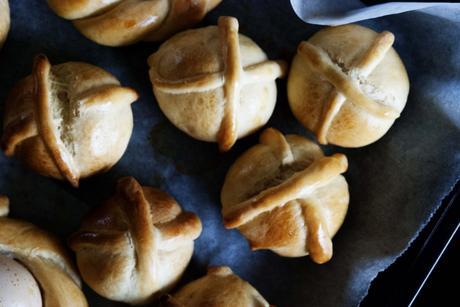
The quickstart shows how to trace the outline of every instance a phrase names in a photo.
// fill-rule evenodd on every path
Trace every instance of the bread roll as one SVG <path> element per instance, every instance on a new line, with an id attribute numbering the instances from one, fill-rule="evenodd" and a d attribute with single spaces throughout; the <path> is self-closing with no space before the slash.
<path id="1" fill-rule="evenodd" d="M 147 41 L 161 41 L 176 33 L 192 26 L 202 20 L 207 13 L 219 4 L 222 0 L 120 0 L 48 0 L 49 6 L 60 16 L 66 19 L 72 20 L 76 28 L 84 35 L 91 40 L 102 45 L 111 46 L 122 46 L 132 44 L 142 40 Z"/>
<path id="2" fill-rule="evenodd" d="M 248 240 L 253 250 L 269 249 L 282 256 L 291 257 L 301 257 L 309 254 L 314 262 L 323 263 L 331 259 L 333 250 L 331 240 L 342 224 L 348 208 L 349 198 L 347 182 L 341 174 L 347 170 L 347 158 L 342 154 L 335 154 L 329 157 L 324 156 L 319 146 L 301 136 L 295 135 L 284 136 L 277 130 L 270 128 L 261 133 L 259 144 L 251 148 L 238 158 L 227 173 L 221 194 L 222 210 L 225 226 L 230 229 L 237 228 Z"/>
<path id="3" fill-rule="evenodd" d="M 9 203 L 6 197 L 0 195 L 0 230 L 0 255 L 7 256 L 17 261 L 27 268 L 36 280 L 40 287 L 43 305 L 45 307 L 58 307 L 62 306 L 75 307 L 84 307 L 88 306 L 86 299 L 80 288 L 80 280 L 73 264 L 65 249 L 53 235 L 40 229 L 32 224 L 23 221 L 7 218 Z"/>
<path id="4" fill-rule="evenodd" d="M 145 304 L 157 298 L 162 293 L 169 290 L 180 278 L 191 258 L 194 246 L 194 240 L 200 235 L 202 227 L 200 220 L 195 214 L 183 211 L 174 199 L 166 193 L 154 188 L 142 186 L 132 177 L 127 177 L 119 180 L 115 195 L 84 219 L 80 228 L 69 240 L 70 247 L 76 252 L 78 267 L 85 282 L 100 295 L 109 299 L 134 304 Z"/>
<path id="5" fill-rule="evenodd" d="M 72 62 L 52 66 L 44 55 L 36 56 L 32 74 L 19 82 L 11 92 L 6 102 L 2 143 L 2 148 L 7 156 L 16 156 L 32 169 L 45 176 L 66 180 L 76 187 L 81 179 L 109 169 L 121 158 L 128 144 L 134 123 L 130 104 L 137 99 L 138 95 L 133 89 L 122 87 L 116 78 L 100 68 L 86 63 Z"/>
<path id="6" fill-rule="evenodd" d="M 207 275 L 186 285 L 172 296 L 168 296 L 163 299 L 160 305 L 162 307 L 200 307 L 204 306 L 211 307 L 231 307 L 235 306 L 242 307 L 268 307 L 270 306 L 265 299 L 261 296 L 259 292 L 248 283 L 233 273 L 229 267 L 210 267 Z"/>
<path id="7" fill-rule="evenodd" d="M 333 144 L 345 147 L 361 147 L 374 142 L 379 139 L 388 131 L 405 107 L 409 89 L 409 83 L 406 70 L 396 51 L 391 47 L 394 41 L 394 35 L 387 31 L 379 33 L 364 27 L 352 24 L 342 26 L 325 28 L 317 33 L 307 41 L 300 43 L 297 54 L 294 58 L 288 80 L 288 96 L 291 109 L 297 119 L 308 129 L 314 132 L 321 144 Z"/>
<path id="8" fill-rule="evenodd" d="M 264 125 L 269 119 L 275 106 L 277 95 L 275 79 L 284 75 L 287 66 L 282 62 L 269 61 L 263 50 L 249 38 L 238 33 L 238 20 L 232 17 L 220 17 L 218 25 L 187 31 L 176 35 L 161 46 L 148 60 L 154 93 L 161 109 L 174 125 L 194 138 L 199 140 L 218 143 L 221 150 L 228 151 L 238 139 L 252 133 Z"/>

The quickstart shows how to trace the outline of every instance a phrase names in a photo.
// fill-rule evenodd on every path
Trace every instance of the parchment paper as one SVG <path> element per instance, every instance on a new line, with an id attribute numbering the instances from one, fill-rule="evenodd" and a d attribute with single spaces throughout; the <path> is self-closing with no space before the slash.
<path id="1" fill-rule="evenodd" d="M 346 177 L 350 186 L 351 200 L 349 213 L 343 226 L 334 239 L 334 258 L 326 265 L 316 265 L 308 257 L 293 259 L 280 257 L 268 251 L 251 252 L 245 239 L 236 231 L 225 230 L 221 222 L 219 193 L 227 169 L 242 152 L 257 142 L 258 133 L 242 140 L 228 153 L 220 155 L 216 145 L 193 140 L 170 124 L 160 111 L 152 94 L 148 78 L 146 58 L 158 48 L 158 44 L 146 43 L 116 49 L 99 46 L 87 40 L 74 29 L 71 23 L 56 16 L 49 10 L 44 0 L 11 1 L 12 27 L 9 37 L 0 55 L 0 110 L 9 90 L 21 78 L 30 73 L 33 55 L 45 52 L 53 63 L 77 60 L 96 64 L 115 74 L 124 85 L 136 88 L 142 96 L 134 105 L 135 126 L 130 144 L 122 160 L 109 172 L 84 181 L 78 190 L 65 183 L 42 177 L 22 167 L 18 161 L 0 155 L 0 193 L 10 196 L 12 216 L 25 219 L 59 235 L 63 240 L 76 229 L 85 213 L 111 194 L 117 178 L 128 175 L 136 177 L 142 184 L 160 187 L 174 196 L 186 210 L 194 211 L 201 217 L 204 226 L 203 233 L 196 243 L 195 253 L 182 283 L 203 275 L 208 265 L 228 265 L 238 274 L 252 283 L 270 303 L 279 306 L 356 306 L 366 293 L 371 280 L 401 254 L 423 226 L 459 177 L 460 171 L 460 109 L 458 101 L 460 94 L 460 25 L 443 18 L 416 12 L 390 16 L 361 23 L 378 31 L 389 30 L 396 34 L 395 47 L 406 65 L 412 84 L 408 103 L 401 117 L 381 140 L 367 147 L 349 150 L 327 146 L 326 153 L 343 152 L 348 156 L 350 164 Z M 303 22 L 296 16 L 288 0 L 224 0 L 220 6 L 205 18 L 202 25 L 215 24 L 219 15 L 232 15 L 239 19 L 241 32 L 253 38 L 268 54 L 271 59 L 284 59 L 290 62 L 299 42 L 308 38 L 320 28 Z M 286 83 L 284 79 L 278 83 L 278 103 L 269 124 L 286 133 L 296 133 L 312 137 L 292 116 L 286 100 Z M 122 305 L 102 299 L 85 286 L 85 291 L 91 306 L 117 306 Z"/>
<path id="2" fill-rule="evenodd" d="M 326 25 L 340 25 L 389 15 L 402 13 L 417 10 L 421 10 L 422 12 L 449 19 L 458 22 L 460 19 L 460 4 L 456 3 L 440 2 L 391 2 L 380 4 L 367 6 L 358 0 L 291 0 L 292 7 L 298 16 L 303 20 L 311 24 Z"/>

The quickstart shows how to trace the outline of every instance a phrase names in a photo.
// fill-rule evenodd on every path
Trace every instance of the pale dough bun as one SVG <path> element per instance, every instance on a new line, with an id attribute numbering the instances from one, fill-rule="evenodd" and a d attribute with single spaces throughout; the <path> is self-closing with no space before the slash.
<path id="1" fill-rule="evenodd" d="M 332 238 L 343 223 L 348 208 L 349 198 L 348 185 L 342 174 L 347 170 L 347 158 L 342 154 L 335 154 L 329 157 L 325 157 L 318 145 L 303 137 L 296 135 L 283 135 L 277 130 L 270 128 L 261 133 L 260 143 L 251 148 L 236 160 L 227 173 L 221 194 L 222 212 L 226 228 L 237 228 L 248 240 L 253 250 L 269 249 L 282 256 L 295 257 L 310 255 L 313 261 L 323 264 L 332 258 Z"/>
<path id="2" fill-rule="evenodd" d="M 286 68 L 285 63 L 268 60 L 263 50 L 249 38 L 238 33 L 238 20 L 232 17 L 220 17 L 217 25 L 183 32 L 166 41 L 157 52 L 149 57 L 150 75 L 155 96 L 162 111 L 174 125 L 189 135 L 199 140 L 218 143 L 221 150 L 228 151 L 238 139 L 252 133 L 264 125 L 269 119 L 275 106 L 277 95 L 275 79 L 284 75 Z"/>
<path id="3" fill-rule="evenodd" d="M 235 306 L 244 307 L 270 307 L 268 303 L 254 287 L 233 273 L 229 267 L 210 267 L 208 271 L 207 275 L 186 285 L 172 296 L 168 296 L 163 299 L 160 305 L 162 307 L 200 307 L 204 306 L 213 307 L 231 307 Z"/>
<path id="4" fill-rule="evenodd" d="M 7 37 L 10 27 L 10 12 L 8 0 L 0 0 L 0 48 L 2 47 Z"/>
<path id="5" fill-rule="evenodd" d="M 409 82 L 406 70 L 396 51 L 391 47 L 394 41 L 394 35 L 386 31 L 379 33 L 364 27 L 354 24 L 325 28 L 317 33 L 307 41 L 300 43 L 297 54 L 294 58 L 288 80 L 288 97 L 291 109 L 297 119 L 308 129 L 316 133 L 318 140 L 321 144 L 329 143 L 345 147 L 361 147 L 374 142 L 379 139 L 388 131 L 405 107 L 409 90 Z"/>
<path id="6" fill-rule="evenodd" d="M 122 0 L 48 0 L 49 6 L 60 16 L 66 19 L 72 20 L 76 28 L 84 35 L 91 40 L 102 45 L 111 46 L 122 46 L 131 44 L 141 41 L 161 41 L 180 31 L 191 27 L 202 20 L 207 13 L 218 5 L 223 0 Z"/>
<path id="7" fill-rule="evenodd" d="M 44 307 L 59 307 L 63 306 L 74 307 L 84 307 L 88 306 L 86 299 L 80 288 L 81 284 L 77 271 L 66 251 L 57 238 L 51 234 L 40 229 L 32 224 L 19 220 L 13 219 L 6 217 L 9 205 L 8 198 L 0 195 L 0 255 L 4 255 L 16 260 L 29 270 L 39 285 L 43 304 Z"/>
<path id="8" fill-rule="evenodd" d="M 109 169 L 121 158 L 126 149 L 132 133 L 133 123 L 131 105 L 139 96 L 133 89 L 122 87 L 116 78 L 102 69 L 86 63 L 72 62 L 51 66 L 47 58 L 42 55 L 36 57 L 32 74 L 19 82 L 11 92 L 6 102 L 2 143 L 2 148 L 7 156 L 16 156 L 32 169 L 43 175 L 69 181 L 74 186 L 78 186 L 80 178 L 84 178 Z"/>
<path id="9" fill-rule="evenodd" d="M 202 228 L 201 221 L 195 214 L 183 211 L 176 201 L 166 193 L 151 187 L 141 186 L 133 177 L 127 177 L 119 180 L 115 195 L 84 219 L 80 228 L 69 240 L 69 245 L 76 253 L 78 267 L 85 282 L 95 291 L 102 296 L 112 300 L 135 304 L 144 304 L 150 302 L 172 288 L 182 275 L 191 258 L 194 247 L 194 241 L 200 235 Z"/>

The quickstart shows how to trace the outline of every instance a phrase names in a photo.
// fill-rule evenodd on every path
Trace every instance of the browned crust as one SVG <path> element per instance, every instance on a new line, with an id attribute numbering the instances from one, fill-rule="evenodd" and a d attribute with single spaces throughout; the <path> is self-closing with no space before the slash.
<path id="1" fill-rule="evenodd" d="M 324 157 L 315 161 L 305 169 L 297 173 L 287 180 L 280 184 L 263 191 L 247 200 L 232 207 L 231 211 L 224 212 L 224 221 L 225 227 L 230 229 L 238 227 L 250 221 L 260 214 L 271 210 L 299 197 L 302 190 L 329 182 L 333 178 L 346 171 L 348 165 L 345 155 L 341 154 L 335 154 L 329 157 Z"/>
<path id="2" fill-rule="evenodd" d="M 260 135 L 260 144 L 247 151 L 230 169 L 223 187 L 222 194 L 224 224 L 226 228 L 238 228 L 248 239 L 252 250 L 269 249 L 283 256 L 298 257 L 309 254 L 314 262 L 322 264 L 330 260 L 333 253 L 332 237 L 343 222 L 343 215 L 348 205 L 348 191 L 343 189 L 344 178 L 340 175 L 347 170 L 348 164 L 346 157 L 342 154 L 335 154 L 329 157 L 324 157 L 318 146 L 299 136 L 290 135 L 286 137 L 276 129 L 268 128 Z M 267 154 L 271 156 L 269 163 L 274 167 L 273 177 L 267 177 L 261 172 L 254 174 L 257 183 L 247 197 L 242 198 L 238 193 L 242 193 L 241 172 L 250 177 L 252 167 L 266 161 Z M 334 205 L 345 202 L 345 207 L 331 207 L 332 202 Z M 262 149 L 263 155 L 253 154 Z M 231 199 L 244 199 L 238 203 Z M 311 146 L 317 147 L 313 152 Z M 238 195 L 230 195 L 230 191 Z"/>
<path id="3" fill-rule="evenodd" d="M 195 240 L 200 234 L 202 230 L 201 222 L 198 217 L 194 214 L 189 212 L 181 212 L 174 220 L 161 224 L 157 224 L 156 226 L 161 232 L 163 240 L 174 239 L 172 238 L 187 240 Z"/>
<path id="4" fill-rule="evenodd" d="M 299 200 L 302 206 L 302 211 L 308 236 L 307 245 L 307 250 L 312 260 L 319 264 L 325 263 L 331 259 L 333 254 L 333 246 L 331 238 L 327 228 L 327 225 L 321 212 L 321 204 L 312 204 L 311 201 Z"/>
<path id="5" fill-rule="evenodd" d="M 238 30 L 239 26 L 237 18 L 224 16 L 219 18 L 218 25 L 221 42 L 221 46 L 225 65 L 225 70 L 224 74 L 225 82 L 223 86 L 225 100 L 224 105 L 224 113 L 217 139 L 219 145 L 219 149 L 224 152 L 229 150 L 235 143 L 237 139 L 237 123 L 236 118 L 237 108 L 240 98 L 240 90 L 242 74 L 241 59 Z"/>
<path id="6" fill-rule="evenodd" d="M 8 216 L 9 212 L 9 198 L 5 196 L 1 195 L 0 196 L 0 217 L 4 217 Z"/>
<path id="7" fill-rule="evenodd" d="M 220 42 L 220 47 L 224 65 L 223 71 L 211 73 L 205 73 L 177 80 L 170 80 L 164 79 L 158 71 L 158 67 L 155 58 L 155 54 L 149 57 L 148 62 L 151 68 L 150 73 L 150 78 L 155 91 L 159 91 L 169 94 L 176 95 L 205 92 L 210 91 L 222 86 L 224 94 L 223 109 L 223 114 L 219 129 L 216 138 L 219 148 L 222 152 L 229 151 L 238 139 L 237 115 L 241 89 L 244 85 L 262 82 L 268 82 L 285 76 L 287 71 L 287 63 L 283 61 L 271 61 L 267 60 L 246 67 L 242 67 L 241 62 L 241 54 L 239 43 L 239 24 L 236 18 L 228 16 L 221 16 L 218 21 L 218 27 Z"/>
<path id="8" fill-rule="evenodd" d="M 4 131 L 2 136 L 1 145 L 5 155 L 9 157 L 14 155 L 17 146 L 26 139 L 36 136 L 38 133 L 35 123 L 34 115 L 32 110 L 27 114 L 21 114 L 19 117 L 15 112 L 15 108 L 17 108 L 18 104 L 21 100 L 34 100 L 34 79 L 30 76 L 20 81 L 10 92 L 6 101 L 5 114 L 4 118 L 5 122 L 4 127 Z"/>
<path id="9" fill-rule="evenodd" d="M 210 267 L 206 275 L 186 285 L 182 288 L 173 296 L 169 295 L 164 297 L 159 306 L 168 307 L 179 307 L 188 306 L 192 307 L 203 306 L 270 306 L 256 289 L 247 282 L 232 272 L 231 268 L 224 266 Z"/>
<path id="10" fill-rule="evenodd" d="M 371 45 L 361 58 L 357 59 L 355 66 L 350 69 L 356 74 L 358 74 L 364 77 L 369 75 L 382 60 L 386 54 L 390 49 L 394 42 L 394 36 L 391 32 L 385 31 L 378 34 Z M 317 140 L 322 144 L 327 144 L 327 135 L 330 127 L 335 117 L 338 113 L 346 100 L 346 96 L 334 88 L 329 95 L 324 107 L 316 132 Z"/>
<path id="11" fill-rule="evenodd" d="M 171 295 L 167 294 L 168 295 L 163 295 L 160 299 L 159 305 L 161 306 L 159 307 L 187 307 L 181 303 L 177 300 Z"/>
<path id="12" fill-rule="evenodd" d="M 150 41 L 161 41 L 166 39 L 174 34 L 192 26 L 202 20 L 205 15 L 219 4 L 222 0 L 170 0 L 170 9 L 166 18 L 158 29 L 146 36 L 145 40 Z"/>
<path id="13" fill-rule="evenodd" d="M 157 283 L 157 276 L 152 273 L 152 258 L 152 254 L 162 249 L 162 243 L 169 239 L 191 241 L 197 238 L 201 232 L 201 222 L 195 214 L 182 211 L 176 201 L 166 193 L 150 187 L 143 187 L 132 177 L 125 177 L 118 180 L 116 192 L 103 206 L 97 208 L 87 217 L 83 220 L 81 228 L 69 238 L 69 245 L 77 254 L 84 250 L 96 253 L 100 250 L 105 253 L 111 253 L 115 254 L 122 253 L 126 248 L 126 239 L 127 237 L 135 249 L 137 280 L 142 280 L 142 284 L 148 287 Z M 98 279 L 103 280 L 105 276 L 99 276 Z M 97 269 L 93 268 L 96 275 Z"/>
<path id="14" fill-rule="evenodd" d="M 52 127 L 52 119 L 50 101 L 50 91 L 49 86 L 50 82 L 49 77 L 51 66 L 46 56 L 42 55 L 38 55 L 35 59 L 34 67 L 32 72 L 34 78 L 37 98 L 36 109 L 38 129 L 49 153 L 64 178 L 66 178 L 74 187 L 78 187 L 80 178 L 76 171 L 66 162 L 59 147 L 57 137 L 54 133 Z"/>
<path id="15" fill-rule="evenodd" d="M 379 103 L 366 96 L 353 82 L 350 77 L 336 67 L 328 56 L 325 51 L 307 42 L 301 42 L 298 48 L 298 53 L 306 59 L 311 67 L 327 79 L 340 92 L 345 96 L 350 98 L 351 101 L 358 106 L 379 117 L 394 119 L 399 117 L 399 112 L 391 107 Z"/>
<path id="16" fill-rule="evenodd" d="M 139 98 L 139 94 L 134 89 L 126 87 L 122 87 L 118 85 L 109 85 L 103 87 L 91 90 L 91 92 L 85 92 L 81 94 L 82 100 L 78 97 L 74 98 L 77 100 L 81 100 L 82 104 L 88 107 L 93 105 L 112 104 L 131 104 Z"/>
<path id="17" fill-rule="evenodd" d="M 94 0 L 47 0 L 48 4 L 53 11 L 58 15 L 63 18 L 68 19 L 73 19 L 87 17 L 90 15 L 96 14 L 102 10 L 103 11 L 110 9 L 112 6 L 121 0 L 98 1 L 100 6 L 93 7 L 94 3 L 93 4 Z M 90 8 L 97 9 L 93 12 L 90 12 Z M 111 2 L 109 6 L 106 5 L 109 1 Z"/>

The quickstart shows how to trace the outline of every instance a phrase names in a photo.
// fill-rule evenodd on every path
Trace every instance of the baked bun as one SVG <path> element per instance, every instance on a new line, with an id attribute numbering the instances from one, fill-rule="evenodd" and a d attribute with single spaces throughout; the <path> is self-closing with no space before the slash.
<path id="1" fill-rule="evenodd" d="M 210 267 L 208 271 L 207 275 L 186 285 L 172 296 L 165 296 L 160 305 L 161 307 L 199 307 L 203 306 L 214 307 L 231 307 L 235 306 L 244 307 L 266 307 L 270 306 L 257 290 L 248 283 L 233 273 L 229 267 Z"/>
<path id="2" fill-rule="evenodd" d="M 66 19 L 72 20 L 76 28 L 89 39 L 99 44 L 109 46 L 120 46 L 132 44 L 139 41 L 161 41 L 176 33 L 192 26 L 202 20 L 207 13 L 219 4 L 222 0 L 94 0 L 48 0 L 49 6 L 60 16 Z"/>
<path id="3" fill-rule="evenodd" d="M 0 48 L 2 47 L 7 37 L 10 27 L 10 12 L 8 0 L 0 0 Z"/>
<path id="4" fill-rule="evenodd" d="M 202 227 L 200 220 L 195 214 L 183 211 L 174 199 L 166 193 L 151 187 L 142 187 L 133 177 L 127 177 L 119 180 L 115 195 L 94 211 L 91 215 L 84 219 L 80 228 L 69 240 L 70 248 L 76 252 L 77 264 L 85 282 L 100 295 L 109 299 L 134 304 L 143 304 L 152 301 L 165 291 L 169 290 L 180 278 L 191 258 L 193 252 L 194 240 L 200 235 Z"/>
<path id="5" fill-rule="evenodd" d="M 85 297 L 80 288 L 80 280 L 76 271 L 66 251 L 57 239 L 52 235 L 29 223 L 23 221 L 7 218 L 8 210 L 8 199 L 0 195 L 0 255 L 6 256 L 17 261 L 30 271 L 33 276 L 40 287 L 43 305 L 45 307 L 58 307 L 62 306 L 75 307 L 83 307 L 88 305 Z"/>
<path id="6" fill-rule="evenodd" d="M 386 31 L 378 33 L 361 26 L 351 24 L 342 26 L 325 28 L 317 33 L 307 41 L 300 43 L 297 54 L 294 58 L 288 80 L 288 96 L 291 109 L 297 119 L 308 129 L 316 133 L 318 141 L 322 144 L 329 143 L 345 147 L 361 147 L 374 142 L 382 137 L 389 129 L 405 107 L 409 89 L 409 83 L 406 70 L 396 51 L 391 47 L 394 41 L 394 35 Z"/>
<path id="7" fill-rule="evenodd" d="M 220 17 L 217 25 L 179 33 L 162 45 L 158 51 L 149 57 L 150 75 L 155 96 L 161 109 L 174 125 L 191 136 L 199 140 L 218 143 L 222 151 L 228 151 L 238 139 L 251 133 L 263 126 L 269 119 L 275 106 L 277 93 L 275 79 L 284 75 L 287 66 L 282 62 L 269 61 L 264 51 L 249 38 L 238 33 L 238 20 L 232 17 Z"/>
<path id="8" fill-rule="evenodd" d="M 129 88 L 121 87 L 119 81 L 112 75 L 98 67 L 84 63 L 72 62 L 51 66 L 47 58 L 41 55 L 36 57 L 32 75 L 19 82 L 10 94 L 6 102 L 4 122 L 4 133 L 2 139 L 2 148 L 7 156 L 16 156 L 32 169 L 43 175 L 69 181 L 74 186 L 78 186 L 80 178 L 84 178 L 109 169 L 121 158 L 128 144 L 132 132 L 133 122 L 131 103 L 138 98 L 137 92 Z"/>
<path id="9" fill-rule="evenodd" d="M 270 128 L 261 133 L 259 144 L 251 148 L 236 160 L 228 172 L 221 192 L 222 212 L 226 228 L 237 228 L 249 240 L 252 250 L 269 249 L 282 256 L 295 257 L 309 255 L 317 263 L 327 262 L 332 256 L 332 244 L 331 239 L 341 226 L 347 211 L 349 200 L 348 186 L 344 177 L 339 175 L 347 170 L 347 160 L 344 154 L 335 154 L 329 157 L 324 156 L 319 146 L 301 136 L 293 135 L 284 136 L 277 130 Z"/>

